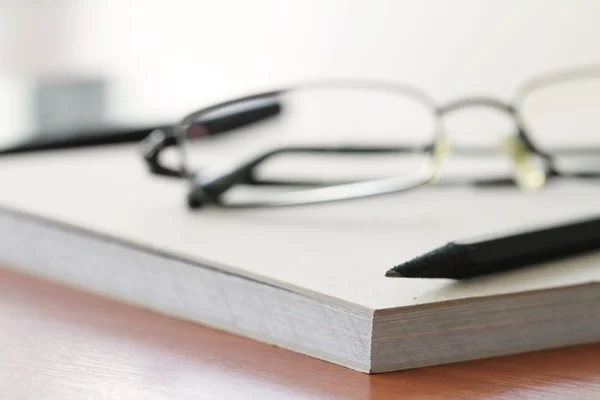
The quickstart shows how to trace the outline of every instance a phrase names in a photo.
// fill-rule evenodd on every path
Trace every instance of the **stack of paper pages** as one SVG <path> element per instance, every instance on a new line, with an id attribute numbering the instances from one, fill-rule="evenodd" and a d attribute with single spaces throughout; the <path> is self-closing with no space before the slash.
<path id="1" fill-rule="evenodd" d="M 134 145 L 96 149 L 64 151 L 6 157 L 0 159 L 0 265 L 153 310 L 222 329 L 365 372 L 382 372 L 596 341 L 600 340 L 600 253 L 465 281 L 384 278 L 384 273 L 390 267 L 453 240 L 595 215 L 599 209 L 600 185 L 580 182 L 553 182 L 538 193 L 524 193 L 515 188 L 428 187 L 408 193 L 363 200 L 306 207 L 252 210 L 225 210 L 209 207 L 193 212 L 185 206 L 186 183 L 149 176 Z"/>

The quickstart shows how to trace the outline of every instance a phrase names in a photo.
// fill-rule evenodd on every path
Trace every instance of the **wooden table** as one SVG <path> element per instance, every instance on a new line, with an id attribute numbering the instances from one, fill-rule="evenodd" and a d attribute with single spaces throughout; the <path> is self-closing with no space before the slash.
<path id="1" fill-rule="evenodd" d="M 600 398 L 600 344 L 376 375 L 366 375 L 295 353 L 111 301 L 0 269 L 0 399 L 14 400 L 27 399 L 250 399 L 406 399 L 423 398 L 458 399 L 479 398 L 509 399 Z"/>

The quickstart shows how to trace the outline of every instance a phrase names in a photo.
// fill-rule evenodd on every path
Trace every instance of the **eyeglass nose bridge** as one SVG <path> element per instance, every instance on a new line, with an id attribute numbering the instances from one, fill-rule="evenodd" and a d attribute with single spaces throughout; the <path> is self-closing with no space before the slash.
<path id="1" fill-rule="evenodd" d="M 527 137 L 517 114 L 515 107 L 509 103 L 494 98 L 486 97 L 470 97 L 453 101 L 437 109 L 438 116 L 442 118 L 456 111 L 472 107 L 482 107 L 495 109 L 506 114 L 514 121 L 516 128 L 515 134 L 507 138 L 500 143 L 500 150 L 510 158 L 514 167 L 514 179 L 517 185 L 523 189 L 529 191 L 538 189 L 545 184 L 547 176 L 545 169 L 536 167 L 532 159 L 535 153 L 533 146 Z M 445 134 L 444 139 L 440 142 L 447 150 L 449 145 Z M 439 169 L 440 161 L 436 163 Z M 449 152 L 445 149 L 444 154 Z"/>
<path id="2" fill-rule="evenodd" d="M 441 117 L 445 116 L 450 113 L 463 109 L 471 107 L 483 107 L 495 109 L 508 114 L 511 118 L 516 118 L 516 109 L 510 104 L 494 98 L 480 96 L 474 97 L 463 98 L 451 102 L 437 109 L 437 114 Z"/>

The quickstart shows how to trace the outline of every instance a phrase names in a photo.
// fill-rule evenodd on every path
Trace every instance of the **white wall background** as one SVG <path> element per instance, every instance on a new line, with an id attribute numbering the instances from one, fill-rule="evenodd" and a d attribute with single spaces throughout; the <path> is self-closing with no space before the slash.
<path id="1" fill-rule="evenodd" d="M 108 74 L 119 85 L 113 104 L 118 115 L 134 117 L 172 118 L 216 99 L 257 88 L 310 78 L 343 77 L 364 77 L 406 82 L 421 86 L 442 102 L 465 93 L 485 93 L 507 98 L 522 80 L 545 71 L 582 64 L 600 64 L 600 0 L 430 0 L 412 1 L 390 0 L 106 0 L 0 0 L 0 81 L 5 83 L 0 106 L 13 103 L 18 91 L 15 82 L 25 82 L 31 74 L 50 71 L 63 73 Z M 12 112 L 16 122 L 18 113 Z"/>

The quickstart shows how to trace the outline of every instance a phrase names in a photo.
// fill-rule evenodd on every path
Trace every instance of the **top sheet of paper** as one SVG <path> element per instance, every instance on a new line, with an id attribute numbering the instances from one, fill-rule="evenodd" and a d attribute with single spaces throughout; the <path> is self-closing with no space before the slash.
<path id="1" fill-rule="evenodd" d="M 600 253 L 463 283 L 441 280 L 395 279 L 385 278 L 383 273 L 390 267 L 452 240 L 483 234 L 490 234 L 596 214 L 600 211 L 600 185 L 580 182 L 554 182 L 538 193 L 526 194 L 513 187 L 493 189 L 427 187 L 413 192 L 350 202 L 294 208 L 250 210 L 223 210 L 209 207 L 198 211 L 189 211 L 184 202 L 187 186 L 185 182 L 149 176 L 135 146 L 90 149 L 0 158 L 0 207 L 32 214 L 117 238 L 123 240 L 313 296 L 353 303 L 371 309 L 384 309 L 453 299 L 541 289 L 600 280 Z"/>

